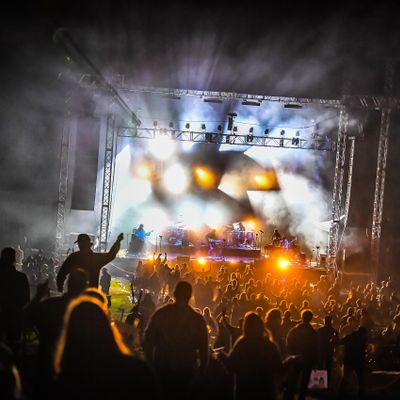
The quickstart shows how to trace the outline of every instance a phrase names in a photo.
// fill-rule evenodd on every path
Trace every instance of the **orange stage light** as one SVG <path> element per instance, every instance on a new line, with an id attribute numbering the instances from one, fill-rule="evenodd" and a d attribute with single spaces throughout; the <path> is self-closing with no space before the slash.
<path id="1" fill-rule="evenodd" d="M 243 223 L 247 231 L 252 231 L 256 230 L 256 225 L 257 225 L 255 220 L 251 219 L 246 219 L 248 220 L 243 221 Z"/>
<path id="2" fill-rule="evenodd" d="M 281 269 L 285 269 L 289 266 L 289 262 L 286 260 L 282 258 L 281 257 L 278 261 L 278 265 Z"/>
<path id="3" fill-rule="evenodd" d="M 216 178 L 213 172 L 209 169 L 205 167 L 199 166 L 195 168 L 194 172 L 196 181 L 198 185 L 205 189 L 210 189 L 215 187 L 216 183 Z"/>
<path id="4" fill-rule="evenodd" d="M 201 265 L 205 265 L 207 263 L 207 259 L 204 257 L 199 257 L 197 260 L 197 262 Z"/>
<path id="5" fill-rule="evenodd" d="M 152 169 L 151 169 L 150 165 L 149 165 L 145 163 L 140 163 L 142 164 L 137 165 L 135 169 L 135 174 L 140 178 L 146 180 L 150 178 L 152 173 Z"/>

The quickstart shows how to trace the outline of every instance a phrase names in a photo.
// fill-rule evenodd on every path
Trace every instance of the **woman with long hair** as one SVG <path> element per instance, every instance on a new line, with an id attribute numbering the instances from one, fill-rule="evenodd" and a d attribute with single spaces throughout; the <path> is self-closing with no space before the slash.
<path id="1" fill-rule="evenodd" d="M 269 333 L 265 328 L 262 320 L 255 312 L 248 312 L 245 316 L 243 324 L 243 334 L 237 341 L 228 357 L 227 362 L 228 367 L 235 375 L 235 400 L 248 399 L 259 399 L 261 394 L 264 399 L 276 399 L 275 388 L 275 374 L 279 374 L 282 366 L 281 357 L 276 345 L 269 338 Z"/>
<path id="2" fill-rule="evenodd" d="M 94 297 L 82 295 L 70 302 L 65 315 L 63 328 L 56 347 L 54 362 L 57 394 L 53 394 L 53 398 L 86 399 L 132 398 L 140 393 L 154 399 L 154 378 L 148 367 L 143 361 L 133 358 L 129 350 L 124 344 L 115 326 L 110 320 L 106 305 Z"/>

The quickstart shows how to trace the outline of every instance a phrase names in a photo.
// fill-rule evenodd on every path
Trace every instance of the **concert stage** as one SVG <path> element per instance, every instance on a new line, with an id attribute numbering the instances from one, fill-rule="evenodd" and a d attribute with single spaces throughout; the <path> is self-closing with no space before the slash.
<path id="1" fill-rule="evenodd" d="M 168 253 L 168 263 L 170 267 L 184 263 L 190 264 L 206 273 L 218 271 L 222 265 L 232 270 L 254 263 L 259 274 L 258 279 L 262 279 L 268 272 L 271 276 L 283 279 L 289 279 L 292 277 L 298 277 L 313 282 L 317 282 L 320 276 L 327 274 L 326 268 L 318 268 L 307 263 L 297 262 L 288 262 L 287 267 L 283 270 L 278 266 L 276 261 L 268 258 L 261 254 L 257 257 L 248 257 L 247 255 L 256 253 L 244 252 L 240 253 L 242 256 L 231 256 L 209 257 L 198 252 L 196 255 L 187 255 L 180 253 Z M 124 277 L 130 280 L 135 273 L 137 265 L 140 260 L 144 261 L 149 258 L 143 255 L 127 253 L 125 256 L 118 257 L 108 264 L 107 268 L 114 278 L 119 278 Z M 200 258 L 202 263 L 198 263 Z"/>

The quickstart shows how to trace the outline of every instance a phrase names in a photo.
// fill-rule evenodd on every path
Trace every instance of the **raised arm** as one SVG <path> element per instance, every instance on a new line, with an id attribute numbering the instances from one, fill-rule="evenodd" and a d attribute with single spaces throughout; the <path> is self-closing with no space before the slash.
<path id="1" fill-rule="evenodd" d="M 108 253 L 110 257 L 110 261 L 115 258 L 117 254 L 120 249 L 120 244 L 121 242 L 124 238 L 123 233 L 120 233 L 117 238 L 117 239 L 111 248 Z"/>
<path id="2" fill-rule="evenodd" d="M 64 282 L 66 277 L 71 271 L 73 267 L 73 262 L 72 257 L 74 253 L 71 253 L 66 259 L 60 268 L 56 280 L 58 291 L 61 292 L 63 291 Z"/>

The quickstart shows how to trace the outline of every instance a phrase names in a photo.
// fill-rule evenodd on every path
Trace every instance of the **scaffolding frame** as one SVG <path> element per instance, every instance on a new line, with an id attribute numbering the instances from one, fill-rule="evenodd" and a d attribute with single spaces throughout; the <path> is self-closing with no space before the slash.
<path id="1" fill-rule="evenodd" d="M 300 139 L 299 144 L 293 145 L 291 138 L 253 136 L 249 141 L 249 135 L 235 135 L 230 133 L 201 132 L 177 130 L 169 130 L 166 134 L 171 140 L 236 145 L 291 148 L 328 151 L 336 151 L 335 173 L 332 197 L 332 221 L 328 236 L 328 267 L 336 268 L 337 250 L 346 228 L 349 213 L 354 157 L 355 137 L 348 137 L 347 133 L 350 109 L 378 110 L 382 113 L 378 151 L 371 244 L 374 263 L 378 264 L 383 204 L 384 188 L 391 110 L 400 110 L 400 99 L 389 96 L 389 91 L 385 90 L 385 96 L 355 95 L 345 95 L 340 99 L 324 99 L 286 96 L 273 96 L 241 93 L 140 86 L 127 86 L 120 76 L 114 83 L 117 90 L 128 93 L 147 93 L 158 94 L 167 99 L 178 99 L 182 96 L 195 96 L 205 99 L 230 100 L 279 102 L 293 108 L 301 108 L 305 105 L 319 105 L 340 110 L 337 143 L 327 143 L 322 139 Z M 110 126 L 110 114 L 107 119 L 107 134 L 103 175 L 103 185 L 100 230 L 100 251 L 106 251 L 107 247 L 112 191 L 112 178 L 115 156 L 115 136 L 126 136 L 150 139 L 156 137 L 156 128 L 141 128 L 136 118 L 132 118 L 133 122 L 132 127 L 115 127 L 115 116 L 112 117 L 112 126 Z M 97 79 L 93 74 L 81 74 L 79 84 L 84 87 L 103 91 L 102 81 Z M 344 179 L 346 168 L 346 142 L 350 142 L 345 199 L 343 204 Z M 61 238 L 61 226 L 57 221 L 57 238 Z M 64 212 L 60 203 L 60 215 L 65 212 L 65 200 L 64 202 Z M 393 79 L 393 67 L 390 73 Z"/>

